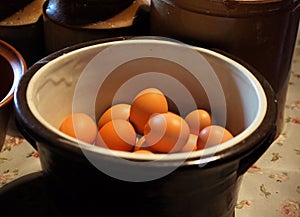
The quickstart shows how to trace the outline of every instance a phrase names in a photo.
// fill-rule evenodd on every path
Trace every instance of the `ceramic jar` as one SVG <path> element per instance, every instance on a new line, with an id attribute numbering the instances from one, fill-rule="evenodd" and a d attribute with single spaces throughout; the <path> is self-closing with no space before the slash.
<path id="1" fill-rule="evenodd" d="M 279 0 L 271 1 L 261 0 L 247 1 L 239 0 L 235 1 L 211 0 L 185 1 L 186 0 L 153 0 L 151 6 L 151 11 L 150 26 L 152 35 L 159 35 L 174 38 L 188 43 L 229 53 L 251 65 L 257 69 L 270 83 L 275 91 L 278 102 L 278 134 L 283 130 L 284 110 L 288 81 L 289 81 L 291 64 L 298 27 L 299 17 L 299 0 L 294 1 L 290 0 Z"/>

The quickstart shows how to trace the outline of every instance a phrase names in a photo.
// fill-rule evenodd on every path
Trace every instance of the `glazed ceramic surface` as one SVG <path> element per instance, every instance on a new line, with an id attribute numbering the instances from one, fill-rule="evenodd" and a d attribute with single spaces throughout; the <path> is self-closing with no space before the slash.
<path id="1" fill-rule="evenodd" d="M 212 49 L 218 49 L 229 53 L 245 61 L 257 70 L 268 80 L 275 92 L 278 100 L 278 133 L 282 130 L 284 119 L 284 105 L 288 83 L 290 75 L 290 68 L 297 34 L 299 19 L 299 1 L 285 0 L 266 1 L 262 0 L 258 1 L 223 1 L 219 0 L 209 1 L 204 0 L 196 1 L 174 0 L 153 0 L 151 6 L 151 15 L 150 22 L 151 34 L 174 38 L 188 43 Z"/>
<path id="2" fill-rule="evenodd" d="M 300 152 L 298 144 L 300 137 L 299 131 L 300 127 L 300 121 L 299 117 L 300 107 L 300 44 L 297 40 L 292 67 L 292 72 L 289 84 L 285 113 L 286 117 L 284 130 L 257 162 L 251 166 L 243 176 L 237 202 L 235 208 L 235 217 L 260 216 L 284 217 L 293 216 L 299 216 L 300 211 L 299 202 L 299 156 Z M 50 216 L 48 217 L 61 216 L 61 211 L 56 204 L 55 198 L 51 198 L 47 192 L 49 188 L 46 186 L 47 177 L 43 172 L 40 163 L 39 153 L 12 127 L 10 127 L 3 147 L 0 153 L 0 202 L 2 206 L 0 214 L 9 217 L 21 216 L 28 212 L 33 217 Z M 69 200 L 60 201 L 62 209 L 66 203 L 73 202 Z M 57 198 L 61 194 L 59 189 L 55 189 Z M 84 182 L 88 187 L 88 176 Z M 93 197 L 89 199 L 94 202 Z M 90 200 L 86 197 L 86 201 Z"/>
<path id="3" fill-rule="evenodd" d="M 95 17 L 99 16 L 98 19 L 93 18 L 93 22 L 87 22 L 79 24 L 67 22 L 63 19 L 60 19 L 50 13 L 60 10 L 51 9 L 51 1 L 46 1 L 43 12 L 45 45 L 45 51 L 48 56 L 51 53 L 75 44 L 93 40 L 100 39 L 123 36 L 127 36 L 148 35 L 149 29 L 149 15 L 150 5 L 147 0 L 138 0 L 136 1 L 122 1 L 122 10 L 112 7 L 115 3 L 120 5 L 121 1 L 117 1 L 113 4 L 109 4 L 105 0 L 104 4 L 111 8 L 111 18 L 104 14 L 105 18 L 101 18 L 102 14 L 94 14 Z M 102 1 L 97 2 L 98 7 L 101 7 Z M 76 10 L 86 10 L 82 7 Z M 68 5 L 63 6 L 67 9 Z M 127 7 L 123 8 L 125 4 Z M 63 2 L 62 0 L 57 2 Z M 78 15 L 72 15 L 78 17 Z M 77 21 L 83 21 L 81 19 Z"/>
<path id="4" fill-rule="evenodd" d="M 13 98 L 14 92 L 22 75 L 23 75 L 27 68 L 26 64 L 23 58 L 19 52 L 13 47 L 5 41 L 0 40 L 0 70 L 1 68 L 0 81 L 0 147 L 2 147 L 5 137 L 7 130 L 7 125 L 12 112 Z"/>
<path id="5" fill-rule="evenodd" d="M 29 67 L 37 61 L 44 57 L 44 35 L 43 30 L 42 7 L 45 0 L 34 0 L 26 3 L 17 11 L 10 16 L 5 17 L 5 19 L 0 19 L 0 38 L 15 47 L 21 54 L 25 60 L 28 67 Z M 23 0 L 19 2 L 24 2 Z"/>
<path id="6" fill-rule="evenodd" d="M 112 17 L 126 8 L 131 5 L 135 1 L 131 0 L 49 0 L 46 11 L 47 15 L 52 19 L 57 21 L 69 25 L 82 25 L 89 24 Z"/>
<path id="7" fill-rule="evenodd" d="M 34 0 L 4 0 L 0 2 L 0 20 L 5 18 L 11 15 L 21 9 L 29 3 L 33 1 Z"/>
<path id="8" fill-rule="evenodd" d="M 43 170 L 49 180 L 49 188 L 53 182 L 61 193 L 61 200 L 73 198 L 74 206 L 64 208 L 65 212 L 75 212 L 95 211 L 97 202 L 80 206 L 82 199 L 94 194 L 106 198 L 102 212 L 107 216 L 117 216 L 123 214 L 137 216 L 233 216 L 241 179 L 246 170 L 262 155 L 273 141 L 276 129 L 276 103 L 272 88 L 263 77 L 224 55 L 201 48 L 188 46 L 168 40 L 134 38 L 133 40 L 119 38 L 105 43 L 90 42 L 72 47 L 50 55 L 33 66 L 23 78 L 19 86 L 15 101 L 18 122 L 24 130 L 23 134 L 37 145 Z M 96 98 L 83 96 L 84 101 L 79 101 L 79 105 L 89 105 L 88 100 L 95 100 L 95 110 L 89 112 L 97 118 L 112 102 L 115 96 L 120 92 L 122 100 L 129 100 L 142 85 L 157 84 L 157 80 L 147 79 L 143 82 L 135 82 L 135 87 L 131 84 L 122 89 L 124 83 L 142 75 L 157 72 L 162 75 L 161 80 L 165 77 L 171 77 L 182 85 L 192 96 L 196 105 L 201 105 L 212 111 L 216 119 L 222 120 L 222 112 L 226 117 L 224 124 L 234 133 L 235 138 L 217 147 L 191 153 L 178 153 L 162 155 L 133 157 L 130 153 L 108 150 L 79 142 L 57 130 L 62 118 L 74 109 L 74 99 L 80 78 L 96 64 L 112 59 L 117 66 L 110 71 L 109 64 L 99 64 L 107 70 L 96 70 L 96 74 L 89 81 L 94 82 L 103 80 L 99 93 L 94 92 Z M 189 62 L 189 58 L 181 58 L 182 52 L 187 55 L 191 52 L 205 62 L 201 69 L 201 73 L 213 73 L 220 86 L 211 85 L 214 80 L 202 83 L 191 73 L 197 65 L 195 61 Z M 191 105 L 185 101 L 185 97 L 179 97 L 178 105 L 182 105 L 182 113 Z M 218 94 L 218 87 L 224 95 L 220 95 L 221 101 L 209 101 Z M 113 203 L 120 204 L 120 209 L 110 209 L 107 205 Z M 176 91 L 176 85 L 171 82 L 166 85 L 172 92 Z M 118 51 L 125 48 L 134 52 L 129 55 Z M 135 211 L 133 214 L 131 204 L 135 204 Z M 88 179 L 88 185 L 82 185 Z M 169 61 L 170 55 L 173 61 Z M 225 109 L 225 113 L 219 109 Z M 57 110 L 58 105 L 61 109 Z"/>

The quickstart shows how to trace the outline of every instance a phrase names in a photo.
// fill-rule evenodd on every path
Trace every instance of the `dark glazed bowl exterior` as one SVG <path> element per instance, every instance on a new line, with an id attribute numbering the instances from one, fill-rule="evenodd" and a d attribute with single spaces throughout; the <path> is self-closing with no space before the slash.
<path id="1" fill-rule="evenodd" d="M 27 68 L 26 64 L 23 58 L 19 52 L 13 47 L 5 41 L 0 40 L 0 70 L 1 68 L 0 77 L 0 151 L 5 139 L 9 119 L 13 111 L 13 98 L 14 92 L 17 87 L 19 80 L 26 70 Z"/>
<path id="2" fill-rule="evenodd" d="M 15 95 L 15 104 L 17 121 L 31 139 L 36 142 L 40 156 L 43 171 L 47 178 L 49 185 L 49 190 L 63 214 L 69 216 L 77 214 L 89 214 L 101 212 L 102 216 L 119 216 L 170 217 L 179 216 L 194 217 L 205 216 L 230 217 L 234 216 L 234 209 L 238 194 L 239 186 L 243 175 L 246 171 L 265 151 L 273 141 L 276 129 L 276 102 L 273 90 L 267 81 L 259 74 L 253 72 L 265 91 L 268 106 L 265 117 L 259 127 L 248 137 L 239 144 L 219 153 L 215 156 L 202 159 L 196 158 L 189 158 L 170 174 L 155 180 L 144 182 L 132 182 L 116 179 L 101 172 L 90 163 L 80 149 L 70 145 L 72 142 L 52 132 L 38 121 L 29 108 L 26 99 L 26 92 L 30 81 L 37 71 L 46 64 L 63 55 L 80 48 L 105 42 L 101 40 L 97 40 L 76 45 L 51 54 L 35 64 L 23 77 Z M 135 167 L 142 173 L 154 173 L 172 166 L 175 162 L 170 161 L 154 162 L 146 166 L 142 164 L 134 164 L 130 161 L 123 162 L 118 158 L 102 155 L 90 152 L 91 156 L 102 165 L 107 165 L 107 168 L 118 168 L 122 165 L 121 170 L 130 167 Z M 125 38 L 109 39 L 115 41 L 128 40 Z M 59 194 L 52 192 L 61 192 Z"/>
<path id="3" fill-rule="evenodd" d="M 269 1 L 265 0 L 245 1 L 202 0 L 196 1 L 174 0 L 153 0 L 151 5 L 150 30 L 150 34 L 174 38 L 188 43 L 212 49 L 219 49 L 238 57 L 256 69 L 259 73 L 263 75 L 271 85 L 275 92 L 278 100 L 278 134 L 282 131 L 284 122 L 284 110 L 287 88 L 290 75 L 290 68 L 298 29 L 300 10 L 299 11 L 300 0 L 279 0 Z"/>

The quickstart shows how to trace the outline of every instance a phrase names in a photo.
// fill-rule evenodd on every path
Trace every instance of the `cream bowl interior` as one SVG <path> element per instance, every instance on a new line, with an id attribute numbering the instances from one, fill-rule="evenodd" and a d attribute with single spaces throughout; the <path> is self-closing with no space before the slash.
<path id="1" fill-rule="evenodd" d="M 76 146 L 99 153 L 109 155 L 116 155 L 130 159 L 154 159 L 163 157 L 170 160 L 192 158 L 202 156 L 212 156 L 215 152 L 223 151 L 237 145 L 252 134 L 261 125 L 267 110 L 267 100 L 263 89 L 259 82 L 248 69 L 231 59 L 216 52 L 202 48 L 184 45 L 173 41 L 152 39 L 134 39 L 136 40 L 116 41 L 97 44 L 75 50 L 55 58 L 40 68 L 33 76 L 28 85 L 26 95 L 29 108 L 38 121 L 56 134 L 71 141 L 70 145 Z M 102 85 L 98 91 L 92 93 L 90 98 L 87 94 L 84 100 L 78 104 L 88 104 L 91 100 L 93 109 L 89 114 L 96 119 L 112 104 L 120 102 L 126 102 L 130 103 L 135 94 L 146 86 L 152 86 L 156 84 L 160 87 L 168 86 L 169 90 L 177 91 L 176 82 L 172 84 L 163 83 L 164 76 L 175 78 L 186 89 L 194 99 L 193 103 L 197 106 L 214 112 L 214 123 L 224 122 L 225 126 L 234 134 L 234 138 L 218 146 L 190 153 L 185 153 L 159 154 L 152 156 L 142 154 L 137 156 L 130 153 L 119 151 L 113 151 L 80 142 L 60 132 L 58 128 L 63 119 L 74 110 L 74 96 L 78 86 L 78 82 L 87 71 L 95 64 L 108 60 L 113 62 L 122 59 L 123 63 L 112 69 L 106 78 L 104 70 L 110 68 L 102 65 L 104 69 L 99 70 L 97 78 L 101 79 Z M 186 48 L 191 49 L 199 54 L 207 61 L 214 72 L 221 88 L 221 93 L 218 88 L 211 85 L 205 86 L 190 73 L 187 68 L 177 63 L 161 58 L 154 58 L 148 54 L 165 48 L 182 60 L 184 65 L 190 62 L 184 62 Z M 127 62 L 125 57 L 130 54 L 117 52 L 119 45 L 125 45 L 132 50 L 136 49 L 147 54 L 140 58 L 134 58 Z M 147 79 L 142 82 L 132 82 L 124 88 L 124 84 L 144 73 L 158 73 L 162 78 L 148 83 Z M 176 99 L 176 105 L 180 104 L 180 113 L 184 115 L 189 111 L 191 105 L 186 100 L 186 96 Z M 211 95 L 219 94 L 221 98 L 224 97 L 224 104 L 216 102 L 210 103 Z M 100 59 L 94 60 L 100 52 L 114 45 L 114 49 Z M 209 70 L 202 75 L 203 80 L 208 76 Z M 207 92 L 207 87 L 210 87 L 210 93 Z"/>

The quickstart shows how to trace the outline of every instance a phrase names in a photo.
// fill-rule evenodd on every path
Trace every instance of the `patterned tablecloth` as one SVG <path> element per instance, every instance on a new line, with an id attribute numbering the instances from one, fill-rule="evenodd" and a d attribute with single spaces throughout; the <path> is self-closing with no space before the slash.
<path id="1" fill-rule="evenodd" d="M 285 129 L 278 138 L 258 161 L 244 175 L 236 208 L 236 217 L 251 217 L 255 216 L 262 217 L 300 217 L 300 38 L 296 44 L 287 98 L 285 112 L 286 116 Z M 5 143 L 0 153 L 0 188 L 10 182 L 28 174 L 41 170 L 38 152 L 30 146 L 28 142 L 24 140 L 15 128 L 11 127 L 7 135 Z"/>

